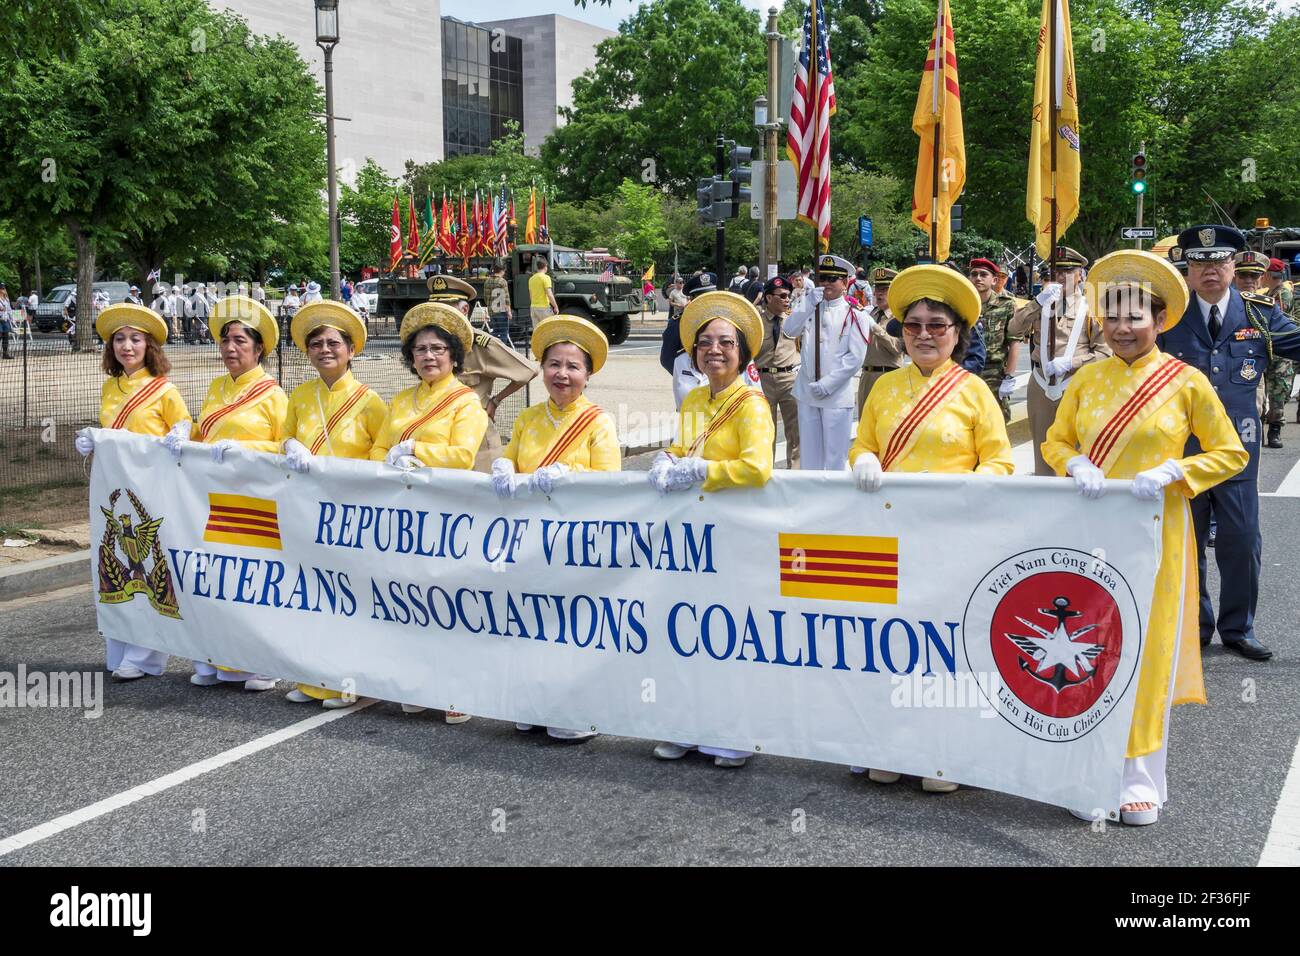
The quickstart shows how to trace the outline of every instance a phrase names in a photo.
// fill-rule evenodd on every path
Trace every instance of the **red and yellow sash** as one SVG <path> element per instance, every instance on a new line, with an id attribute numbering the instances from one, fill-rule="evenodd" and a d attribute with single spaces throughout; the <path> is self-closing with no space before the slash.
<path id="1" fill-rule="evenodd" d="M 147 406 L 161 397 L 170 383 L 166 377 L 160 376 L 152 379 L 122 405 L 109 428 L 120 429 L 125 427 L 129 418 L 134 412 Z"/>
<path id="2" fill-rule="evenodd" d="M 198 426 L 198 441 L 205 441 L 219 421 L 239 409 L 254 404 L 269 392 L 278 386 L 275 380 L 268 377 L 261 380 L 252 386 L 240 397 L 235 401 L 222 407 L 203 417 Z"/>
<path id="3" fill-rule="evenodd" d="M 958 391 L 970 373 L 959 366 L 954 365 L 931 382 L 929 387 L 906 412 L 895 427 L 881 457 L 881 463 L 883 471 L 889 471 L 894 463 L 908 454 L 919 436 L 926 421 L 943 406 L 947 399 Z"/>
<path id="4" fill-rule="evenodd" d="M 697 457 L 702 453 L 703 449 L 709 438 L 716 434 L 727 421 L 737 413 L 740 408 L 746 401 L 756 398 L 766 401 L 765 395 L 747 386 L 741 386 L 737 393 L 721 407 L 718 413 L 699 434 L 692 443 L 684 457 Z"/>
<path id="5" fill-rule="evenodd" d="M 537 467 L 545 467 L 556 463 L 562 456 L 581 436 L 603 411 L 600 406 L 592 405 L 581 412 L 565 431 L 558 435 Z"/>
<path id="6" fill-rule="evenodd" d="M 411 423 L 401 434 L 399 442 L 413 438 L 414 434 L 425 424 L 434 418 L 454 402 L 466 394 L 473 394 L 471 389 L 462 386 L 453 390 L 440 402 L 424 414 Z"/>
<path id="7" fill-rule="evenodd" d="M 1086 453 L 1090 461 L 1103 471 L 1107 471 L 1145 421 L 1175 395 L 1192 375 L 1193 369 L 1179 360 L 1166 356 L 1118 409 L 1097 434 Z"/>
<path id="8" fill-rule="evenodd" d="M 369 387 L 363 384 L 358 386 L 337 411 L 326 422 L 322 431 L 311 444 L 310 451 L 313 455 L 317 454 L 333 432 L 342 425 L 351 412 L 358 415 L 362 409 L 360 402 L 370 391 Z"/>

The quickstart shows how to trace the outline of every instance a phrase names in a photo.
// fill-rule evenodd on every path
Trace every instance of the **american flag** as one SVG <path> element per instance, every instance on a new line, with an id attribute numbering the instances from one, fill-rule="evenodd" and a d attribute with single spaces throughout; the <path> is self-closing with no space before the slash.
<path id="1" fill-rule="evenodd" d="M 796 167 L 798 183 L 798 218 L 816 228 L 822 251 L 829 249 L 830 231 L 830 117 L 837 111 L 825 18 L 821 0 L 811 0 L 804 22 L 802 51 L 797 61 L 786 151 Z M 815 48 L 817 70 L 810 76 L 810 59 Z"/>
<path id="2" fill-rule="evenodd" d="M 508 252 L 508 235 L 507 231 L 508 219 L 506 188 L 503 183 L 494 211 L 496 242 L 495 254 L 503 258 Z"/>

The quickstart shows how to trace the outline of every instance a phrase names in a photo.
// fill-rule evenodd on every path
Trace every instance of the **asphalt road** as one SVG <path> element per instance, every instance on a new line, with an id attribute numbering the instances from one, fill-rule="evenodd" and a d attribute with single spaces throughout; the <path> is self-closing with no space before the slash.
<path id="1" fill-rule="evenodd" d="M 742 770 L 720 770 L 696 754 L 673 764 L 654 760 L 647 741 L 606 736 L 576 746 L 516 732 L 510 724 L 481 719 L 449 727 L 436 712 L 404 716 L 395 704 L 379 703 L 319 725 L 321 708 L 285 702 L 284 690 L 252 695 L 237 687 L 195 688 L 188 683 L 189 664 L 175 659 L 164 677 L 105 686 L 106 706 L 97 720 L 73 710 L 0 708 L 0 865 L 295 864 L 967 864 L 1256 865 L 1264 848 L 1300 730 L 1300 548 L 1300 498 L 1263 497 L 1265 540 L 1258 634 L 1277 654 L 1265 665 L 1245 661 L 1214 644 L 1204 660 L 1210 707 L 1178 707 L 1172 723 L 1169 770 L 1171 799 L 1155 828 L 1091 830 L 1058 808 L 968 787 L 952 795 L 925 795 L 915 781 L 879 787 L 834 765 L 757 756 Z M 0 670 L 95 671 L 104 655 L 88 588 L 0 605 Z M 184 782 L 7 852 L 6 839 L 305 720 L 318 725 Z M 1265 452 L 1260 489 L 1271 493 L 1298 462 L 1300 428 L 1289 426 L 1287 450 Z"/>

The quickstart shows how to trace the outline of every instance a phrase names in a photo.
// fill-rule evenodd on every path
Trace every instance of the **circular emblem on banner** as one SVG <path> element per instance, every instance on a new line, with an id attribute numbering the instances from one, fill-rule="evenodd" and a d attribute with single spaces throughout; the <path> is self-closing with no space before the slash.
<path id="1" fill-rule="evenodd" d="M 1023 732 L 1050 743 L 1080 739 L 1106 719 L 1135 676 L 1144 637 L 1139 609 L 1126 579 L 1113 565 L 1094 555 L 1068 548 L 1044 548 L 1021 553 L 1005 560 L 986 573 L 968 601 L 962 629 L 965 656 L 972 675 L 988 677 L 978 682 L 1001 717 Z M 1130 642 L 1133 646 L 1125 664 L 1123 652 Z"/>

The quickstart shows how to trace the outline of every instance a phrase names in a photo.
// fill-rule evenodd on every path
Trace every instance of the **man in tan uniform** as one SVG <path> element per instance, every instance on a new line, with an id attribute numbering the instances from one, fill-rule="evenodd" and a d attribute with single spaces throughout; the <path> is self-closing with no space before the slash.
<path id="1" fill-rule="evenodd" d="M 1007 324 L 1007 338 L 1026 340 L 1031 362 L 1031 376 L 1027 391 L 1028 416 L 1031 430 L 1036 475 L 1051 476 L 1055 473 L 1042 456 L 1041 445 L 1055 417 L 1057 407 L 1070 377 L 1082 365 L 1111 354 L 1103 339 L 1100 324 L 1089 316 L 1081 280 L 1089 260 L 1069 247 L 1057 247 L 1052 282 L 1045 283 L 1035 300 L 1019 310 Z"/>
<path id="2" fill-rule="evenodd" d="M 797 405 L 793 390 L 800 362 L 797 340 L 784 334 L 781 325 L 790 308 L 793 289 L 790 280 L 777 275 L 764 284 L 760 310 L 764 327 L 764 340 L 762 348 L 753 360 L 758 370 L 762 390 L 770 405 L 775 427 L 779 415 L 784 424 L 787 453 L 787 466 L 791 469 L 799 469 L 799 437 Z"/>
<path id="3" fill-rule="evenodd" d="M 503 448 L 496 416 L 497 411 L 506 398 L 523 387 L 538 374 L 538 366 L 488 332 L 475 327 L 473 347 L 466 356 L 458 379 L 477 394 L 493 424 L 487 430 L 475 459 L 474 470 L 490 474 L 492 462 L 501 455 Z M 468 282 L 453 276 L 436 275 L 429 278 L 427 284 L 430 294 L 430 301 L 443 302 L 457 307 L 469 318 L 477 293 Z M 507 386 L 494 396 L 493 390 L 498 379 L 506 380 Z"/>
<path id="4" fill-rule="evenodd" d="M 856 408 L 859 419 L 872 386 L 885 373 L 901 367 L 904 351 L 901 339 L 887 332 L 886 327 L 893 318 L 886 306 L 889 288 L 897 272 L 887 267 L 878 267 L 871 272 L 875 307 L 870 311 L 873 324 L 856 396 Z"/>

